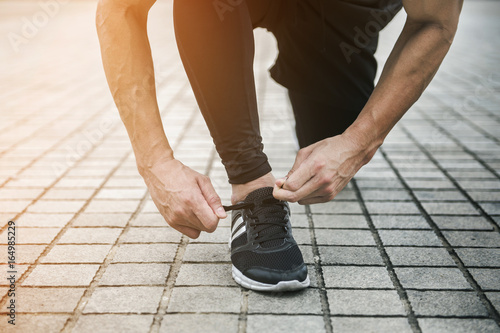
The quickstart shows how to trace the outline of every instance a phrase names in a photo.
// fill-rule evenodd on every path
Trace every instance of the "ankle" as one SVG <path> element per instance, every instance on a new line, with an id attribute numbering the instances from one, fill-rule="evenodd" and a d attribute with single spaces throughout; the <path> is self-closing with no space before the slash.
<path id="1" fill-rule="evenodd" d="M 259 178 L 244 184 L 232 184 L 232 192 L 231 201 L 233 205 L 245 199 L 248 194 L 253 191 L 263 187 L 274 187 L 275 179 L 271 172 Z"/>

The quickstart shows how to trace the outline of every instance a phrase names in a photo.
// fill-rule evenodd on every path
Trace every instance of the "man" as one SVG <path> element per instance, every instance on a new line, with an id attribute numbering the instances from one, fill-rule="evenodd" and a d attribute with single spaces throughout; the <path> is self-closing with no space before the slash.
<path id="1" fill-rule="evenodd" d="M 356 0 L 174 0 L 174 15 L 176 36 L 181 56 L 199 105 L 232 185 L 232 210 L 232 250 L 233 276 L 238 283 L 250 289 L 273 291 L 302 289 L 309 285 L 307 270 L 300 252 L 292 236 L 287 201 L 310 204 L 330 201 L 339 193 L 362 166 L 368 163 L 391 129 L 418 98 L 432 79 L 450 46 L 456 30 L 463 0 L 402 0 Z M 208 178 L 193 171 L 175 159 L 162 127 L 154 87 L 153 67 L 146 29 L 147 15 L 155 0 L 101 0 L 98 7 L 97 22 L 104 66 L 110 88 L 130 137 L 138 167 L 161 214 L 172 227 L 192 238 L 198 237 L 201 231 L 213 232 L 226 213 Z M 276 36 L 280 54 L 271 72 L 274 79 L 287 88 L 296 119 L 296 132 L 301 149 L 287 177 L 275 180 L 261 143 L 253 74 L 254 27 L 265 27 Z M 375 52 L 379 32 L 402 6 L 408 14 L 406 24 L 387 61 L 377 87 L 372 86 L 376 70 Z"/>

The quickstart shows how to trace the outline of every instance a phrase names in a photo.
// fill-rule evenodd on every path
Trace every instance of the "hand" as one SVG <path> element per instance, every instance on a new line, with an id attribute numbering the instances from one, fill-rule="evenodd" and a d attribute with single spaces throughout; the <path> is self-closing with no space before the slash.
<path id="1" fill-rule="evenodd" d="M 148 168 L 140 168 L 144 179 L 149 189 L 152 198 L 156 206 L 168 224 L 177 230 L 191 238 L 195 239 L 199 237 L 201 231 L 205 231 L 210 233 L 216 230 L 219 220 L 227 217 L 225 210 L 222 206 L 221 201 L 214 189 L 209 178 L 187 167 L 177 160 L 172 158 L 161 160 Z"/>
<path id="2" fill-rule="evenodd" d="M 378 147 L 372 148 L 366 148 L 360 144 L 352 137 L 343 134 L 320 141 L 314 144 L 299 150 L 294 164 L 291 170 L 285 178 L 278 179 L 274 187 L 273 195 L 276 199 L 292 202 L 297 202 L 302 205 L 326 202 L 331 200 L 343 189 L 362 166 L 369 162 L 375 153 Z"/>

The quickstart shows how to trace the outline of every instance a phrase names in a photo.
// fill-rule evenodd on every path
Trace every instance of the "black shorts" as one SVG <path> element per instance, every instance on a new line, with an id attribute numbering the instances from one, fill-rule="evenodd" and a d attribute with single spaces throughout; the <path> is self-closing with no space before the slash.
<path id="1" fill-rule="evenodd" d="M 252 28 L 263 27 L 273 33 L 278 43 L 279 55 L 270 71 L 273 78 L 288 89 L 289 94 L 296 120 L 296 132 L 300 146 L 304 147 L 321 140 L 342 133 L 355 119 L 372 93 L 377 66 L 374 56 L 378 40 L 378 33 L 393 17 L 401 7 L 401 0 L 196 0 L 188 1 L 176 0 L 174 4 L 174 20 L 179 51 L 199 105 L 231 183 L 242 184 L 258 178 L 271 170 L 267 157 L 263 151 L 262 138 L 260 134 L 253 68 L 254 46 Z"/>
<path id="2" fill-rule="evenodd" d="M 377 47 L 379 31 L 387 25 L 402 7 L 402 0 L 246 0 L 254 26 L 265 28 L 274 34 L 277 40 L 279 51 L 279 56 L 270 71 L 273 79 L 291 91 L 305 95 L 323 103 L 333 104 L 342 109 L 361 109 L 373 90 L 377 66 L 374 56 Z"/>

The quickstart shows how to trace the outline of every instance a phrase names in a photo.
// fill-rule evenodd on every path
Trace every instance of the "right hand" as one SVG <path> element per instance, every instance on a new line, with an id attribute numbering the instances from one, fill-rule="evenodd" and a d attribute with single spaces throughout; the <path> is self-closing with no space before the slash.
<path id="1" fill-rule="evenodd" d="M 148 168 L 141 168 L 141 174 L 145 181 L 154 202 L 159 211 L 170 226 L 191 238 L 195 239 L 199 237 L 202 230 L 210 233 L 216 230 L 219 220 L 228 217 L 222 205 L 221 201 L 214 189 L 209 178 L 191 169 L 180 162 L 180 161 L 173 159 L 164 159 L 159 161 Z"/>

